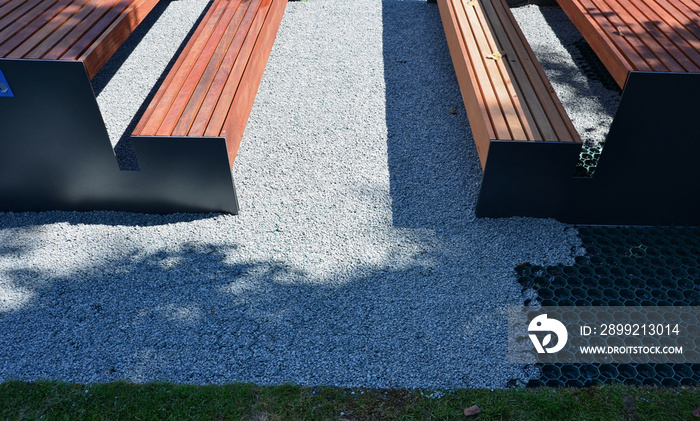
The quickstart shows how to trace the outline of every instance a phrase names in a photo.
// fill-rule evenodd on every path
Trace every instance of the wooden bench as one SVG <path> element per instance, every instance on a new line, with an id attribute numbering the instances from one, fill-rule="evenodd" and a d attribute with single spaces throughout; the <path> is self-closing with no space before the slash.
<path id="1" fill-rule="evenodd" d="M 671 0 L 608 0 L 604 1 L 584 0 L 556 0 L 593 49 L 621 88 L 625 86 L 629 73 L 634 72 L 654 72 L 695 73 L 700 72 L 700 3 L 696 0 L 677 1 Z"/>
<path id="2" fill-rule="evenodd" d="M 154 7 L 159 0 L 0 0 L 0 58 L 15 59 L 60 60 L 83 62 L 90 79 L 96 74 Z"/>
<path id="3" fill-rule="evenodd" d="M 140 171 L 120 171 L 90 81 L 93 77 L 156 4 L 158 0 L 0 0 L 0 114 L 4 123 L 0 148 L 0 210 L 20 211 L 65 210 L 119 210 L 154 213 L 189 212 L 239 212 L 231 169 L 287 0 L 214 0 L 155 95 L 131 138 Z"/>
<path id="4" fill-rule="evenodd" d="M 437 0 L 448 44 L 482 166 L 486 170 L 490 147 L 495 142 L 547 142 L 582 143 L 578 135 L 508 7 L 505 0 Z"/>
<path id="5" fill-rule="evenodd" d="M 203 138 L 218 137 L 225 138 L 231 166 L 233 164 L 274 39 L 286 5 L 286 0 L 215 0 L 155 95 L 133 133 L 137 137 Z"/>
<path id="6" fill-rule="evenodd" d="M 698 0 L 650 0 L 642 2 L 631 0 L 558 0 L 624 89 L 600 159 L 593 177 L 573 177 L 582 144 L 503 0 L 438 0 L 442 21 L 484 172 L 475 212 L 478 217 L 535 216 L 556 218 L 565 222 L 583 224 L 700 225 L 700 194 L 692 186 L 700 185 L 696 161 L 700 148 L 694 123 L 697 118 L 696 98 L 700 95 L 700 74 L 697 61 L 700 12 Z"/>

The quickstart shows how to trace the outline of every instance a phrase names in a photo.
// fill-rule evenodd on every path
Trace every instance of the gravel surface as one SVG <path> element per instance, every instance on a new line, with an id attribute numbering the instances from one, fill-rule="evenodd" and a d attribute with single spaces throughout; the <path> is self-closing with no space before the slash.
<path id="1" fill-rule="evenodd" d="M 586 42 L 560 7 L 540 7 L 533 5 L 511 8 L 517 21 L 567 112 L 585 144 L 595 146 L 603 143 L 620 100 L 619 92 L 608 89 L 601 81 L 591 77 L 596 75 L 587 74 L 586 70 L 594 70 L 595 65 L 602 66 L 594 56 L 592 61 L 585 51 Z"/>
<path id="2" fill-rule="evenodd" d="M 522 218 L 478 219 L 473 215 L 481 173 L 436 6 L 423 1 L 313 0 L 289 3 L 233 170 L 242 210 L 239 216 L 179 214 L 163 216 L 110 212 L 0 213 L 0 380 L 49 378 L 77 382 L 101 382 L 124 378 L 138 383 L 153 380 L 203 384 L 242 381 L 269 384 L 288 382 L 310 385 L 428 388 L 505 387 L 510 379 L 527 379 L 523 366 L 506 364 L 507 306 L 523 304 L 514 269 L 520 263 L 571 264 L 580 244 L 575 229 L 551 220 Z M 180 41 L 154 32 L 195 21 L 205 1 L 170 2 L 144 39 L 160 40 L 158 48 L 144 53 L 140 42 L 101 89 L 99 101 L 113 135 L 131 119 L 121 107 L 129 93 L 150 91 L 142 80 L 157 80 L 162 72 L 152 62 L 165 62 Z M 129 98 L 130 110 L 139 109 L 139 100 Z"/>

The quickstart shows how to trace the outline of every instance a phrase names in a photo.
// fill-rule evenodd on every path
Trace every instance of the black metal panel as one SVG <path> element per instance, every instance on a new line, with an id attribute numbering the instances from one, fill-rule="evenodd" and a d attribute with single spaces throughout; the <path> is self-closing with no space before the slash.
<path id="1" fill-rule="evenodd" d="M 0 67 L 14 93 L 14 97 L 0 97 L 0 211 L 82 210 L 119 210 L 155 213 L 188 212 L 224 212 L 237 213 L 238 209 L 224 138 L 155 138 L 133 139 L 141 171 L 120 171 L 86 71 L 82 62 L 0 59 Z"/>
<path id="2" fill-rule="evenodd" d="M 499 217 L 520 216 L 556 217 L 565 214 L 570 207 L 570 182 L 581 148 L 581 143 L 511 141 L 491 141 L 481 189 L 476 209 L 477 216 Z"/>
<path id="3" fill-rule="evenodd" d="M 567 143 L 517 142 L 492 141 L 477 208 L 477 216 L 501 217 L 508 216 L 554 217 L 564 222 L 584 224 L 667 225 L 700 225 L 700 136 L 700 108 L 696 105 L 700 93 L 700 74 L 633 72 L 629 77 L 594 176 L 590 178 L 576 178 L 572 176 L 580 145 Z"/>
<path id="4" fill-rule="evenodd" d="M 700 157 L 700 108 L 697 104 L 697 99 L 700 95 L 700 74 L 634 72 L 629 75 L 622 97 L 594 175 L 592 179 L 575 179 L 572 187 L 583 210 L 571 216 L 567 221 L 592 224 L 681 225 L 700 225 L 700 165 L 696 162 Z"/>

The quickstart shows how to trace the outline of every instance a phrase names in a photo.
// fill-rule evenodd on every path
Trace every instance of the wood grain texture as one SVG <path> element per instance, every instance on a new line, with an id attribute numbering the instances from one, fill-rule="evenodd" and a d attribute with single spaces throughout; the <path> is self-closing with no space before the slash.
<path id="1" fill-rule="evenodd" d="M 688 72 L 700 72 L 700 3 L 696 0 L 557 0 L 560 5 L 594 50 L 620 87 L 624 87 L 629 72 L 636 71 L 667 72 L 683 73 Z"/>
<path id="2" fill-rule="evenodd" d="M 135 129 L 134 135 L 155 136 L 159 129 L 173 102 L 177 96 L 192 68 L 195 64 L 210 35 L 225 9 L 225 3 L 217 2 L 210 7 L 171 69 L 150 103 Z"/>
<path id="3" fill-rule="evenodd" d="M 72 2 L 69 0 L 62 0 L 58 2 L 49 2 L 41 0 L 36 0 L 27 2 L 7 15 L 1 17 L 0 27 L 5 26 L 0 35 L 0 56 L 7 58 L 23 58 L 13 53 L 17 48 L 25 42 L 45 25 L 49 23 L 55 15 L 59 13 Z"/>
<path id="4" fill-rule="evenodd" d="M 20 59 L 64 60 L 83 61 L 90 77 L 92 78 L 153 8 L 159 0 L 15 0 L 0 3 L 0 57 Z"/>
<path id="5" fill-rule="evenodd" d="M 80 18 L 81 25 L 65 25 L 65 33 L 59 37 L 56 33 L 52 36 L 56 41 L 50 43 L 48 39 L 45 42 L 51 49 L 44 54 L 44 58 L 56 60 L 62 57 L 76 44 L 82 40 L 90 40 L 88 33 L 106 16 L 116 7 L 110 7 L 109 0 L 101 0 L 84 8 L 73 18 Z"/>
<path id="6" fill-rule="evenodd" d="M 128 0 L 122 0 L 113 5 L 102 18 L 87 31 L 77 42 L 73 43 L 69 49 L 62 55 L 59 57 L 78 57 L 85 53 L 95 41 L 100 38 L 101 34 L 107 32 L 108 28 L 124 14 L 128 11 L 132 1 Z"/>
<path id="7" fill-rule="evenodd" d="M 250 29 L 250 25 L 257 11 L 259 1 L 255 1 L 241 5 L 234 1 L 229 1 L 224 15 L 205 48 L 196 62 L 195 67 L 188 77 L 183 90 L 187 96 L 187 103 L 173 103 L 176 119 L 170 129 L 162 133 L 185 136 L 190 135 L 201 136 L 201 133 L 195 134 L 190 134 L 190 129 L 208 93 L 218 98 L 222 88 L 218 85 L 209 90 L 219 70 L 228 73 L 230 69 L 230 64 L 222 68 L 222 63 L 228 52 L 237 54 L 240 49 L 241 41 Z"/>
<path id="8" fill-rule="evenodd" d="M 287 0 L 272 0 L 264 24 L 265 29 L 259 35 L 253 50 L 252 57 L 241 79 L 236 95 L 233 100 L 222 130 L 221 135 L 226 137 L 229 160 L 233 164 L 254 102 L 257 91 L 262 79 L 264 70 L 286 7 Z"/>
<path id="9" fill-rule="evenodd" d="M 463 35 L 467 41 L 467 52 L 477 77 L 478 87 L 484 98 L 497 139 L 502 140 L 510 139 L 514 137 L 525 138 L 525 131 L 518 114 L 519 104 L 511 100 L 512 80 L 504 69 L 502 60 L 487 59 L 496 52 L 504 53 L 504 45 L 496 41 L 480 5 L 469 5 L 467 1 L 461 0 L 457 3 L 463 7 L 457 9 L 459 18 L 462 26 Z"/>
<path id="10" fill-rule="evenodd" d="M 212 72 L 205 79 L 206 84 L 201 84 L 199 94 L 202 100 L 199 104 L 196 114 L 192 120 L 189 129 L 188 134 L 192 136 L 203 136 L 207 126 L 211 120 L 217 104 L 221 98 L 222 93 L 229 78 L 238 78 L 238 75 L 232 74 L 232 70 L 237 60 L 246 60 L 241 49 L 247 34 L 251 27 L 255 13 L 253 13 L 253 8 L 259 6 L 258 2 L 255 5 L 251 4 L 246 11 L 245 15 L 236 16 L 234 20 L 236 24 L 235 32 L 231 31 L 234 37 L 226 42 L 226 48 L 221 49 L 224 54 L 221 58 L 220 63 L 217 59 L 218 67 L 211 66 Z M 239 10 L 243 11 L 241 7 Z M 206 92 L 203 90 L 207 88 Z"/>
<path id="11" fill-rule="evenodd" d="M 518 80 L 518 85 L 523 92 L 523 97 L 527 104 L 527 110 L 532 113 L 533 119 L 541 134 L 534 140 L 569 142 L 580 142 L 579 137 L 575 128 L 554 90 L 551 84 L 515 19 L 504 0 L 500 0 L 500 7 L 494 7 L 489 16 L 498 16 L 503 31 L 517 57 L 506 57 L 506 63 L 511 64 L 511 71 Z M 491 8 L 491 2 L 486 6 Z M 524 76 L 528 79 L 520 79 Z M 500 39 L 504 39 L 502 34 Z"/>
<path id="12" fill-rule="evenodd" d="M 457 18 L 455 3 L 448 1 L 438 1 L 439 9 L 449 49 L 462 95 L 473 136 L 482 167 L 485 167 L 491 139 L 495 137 L 494 130 L 489 120 L 484 118 L 488 112 L 484 102 L 476 93 L 476 79 L 473 69 L 463 53 L 466 49 L 465 41 L 461 34 L 461 27 Z"/>
<path id="13" fill-rule="evenodd" d="M 73 29 L 88 26 L 86 19 L 97 6 L 100 0 L 96 0 L 94 5 L 90 4 L 86 1 L 82 4 L 74 2 L 53 19 L 50 25 L 46 25 L 32 37 L 36 39 L 36 43 L 27 47 L 31 49 L 31 53 L 28 51 L 19 53 L 26 58 L 32 58 L 51 59 L 48 54 L 56 44 L 60 43 Z M 80 25 L 75 25 L 71 22 L 80 22 Z M 31 43 L 27 42 L 25 45 Z"/>
<path id="14" fill-rule="evenodd" d="M 231 108 L 239 86 L 240 86 L 243 73 L 249 64 L 253 64 L 258 58 L 252 56 L 254 46 L 257 39 L 261 34 L 269 8 L 272 0 L 263 0 L 258 3 L 258 7 L 248 30 L 238 52 L 238 57 L 229 70 L 229 76 L 221 91 L 221 94 L 207 125 L 204 136 L 216 136 L 221 135 L 228 112 Z M 260 71 L 264 70 L 264 66 Z"/>
<path id="15" fill-rule="evenodd" d="M 129 7 L 124 10 L 100 35 L 85 51 L 78 53 L 77 49 L 69 52 L 61 58 L 64 59 L 72 59 L 69 53 L 76 53 L 80 54 L 77 59 L 84 62 L 90 78 L 92 78 L 116 51 L 136 28 L 146 17 L 155 6 L 159 0 L 137 0 L 129 2 Z M 127 3 L 127 0 L 116 3 L 121 4 Z"/>
<path id="16" fill-rule="evenodd" d="M 233 164 L 252 105 L 288 0 L 215 0 L 207 12 L 155 95 L 133 133 L 134 136 L 211 137 L 226 137 L 229 161 Z"/>
<path id="17" fill-rule="evenodd" d="M 485 169 L 489 146 L 492 141 L 529 141 L 580 142 L 579 136 L 529 46 L 504 0 L 439 0 L 440 13 L 457 76 L 481 162 Z M 494 53 L 501 53 L 501 58 L 495 57 Z"/>

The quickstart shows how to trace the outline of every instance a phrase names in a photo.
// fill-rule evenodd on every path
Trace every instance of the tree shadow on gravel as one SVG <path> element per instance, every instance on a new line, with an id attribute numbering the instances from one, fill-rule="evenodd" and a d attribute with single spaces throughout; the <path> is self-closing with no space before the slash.
<path id="1" fill-rule="evenodd" d="M 97 265 L 77 267 L 69 274 L 22 268 L 0 272 L 0 381 L 11 379 L 31 380 L 41 378 L 83 383 L 124 379 L 137 382 L 158 380 L 201 384 L 243 381 L 262 384 L 285 383 L 398 387 L 438 387 L 448 385 L 491 385 L 509 371 L 519 375 L 518 368 L 507 365 L 503 345 L 498 342 L 506 334 L 501 315 L 482 309 L 494 291 L 483 290 L 483 296 L 465 297 L 444 283 L 427 280 L 446 276 L 441 269 L 419 265 L 398 269 L 369 269 L 362 275 L 338 282 L 322 281 L 277 261 L 230 262 L 242 251 L 238 246 L 208 246 L 184 244 L 176 251 L 135 252 Z M 493 356 L 486 359 L 473 357 L 485 353 Z M 469 338 L 479 331 L 480 341 Z M 475 310 L 484 315 L 474 319 Z"/>
<path id="2" fill-rule="evenodd" d="M 605 94 L 605 98 L 600 98 L 599 103 L 604 113 L 610 116 L 615 116 L 622 92 L 603 64 L 589 45 L 569 20 L 565 13 L 558 7 L 540 7 L 542 15 L 557 38 L 562 41 L 563 46 L 571 56 L 573 60 L 573 69 L 570 62 L 564 63 L 558 56 L 537 53 L 538 59 L 552 81 L 568 86 L 572 90 L 583 95 Z M 571 76 L 576 74 L 584 74 L 589 81 L 585 83 L 577 81 Z M 574 104 L 567 104 L 570 108 Z M 601 86 L 592 85 L 592 82 Z"/>
<path id="3" fill-rule="evenodd" d="M 537 262 L 566 254 L 571 238 L 559 224 L 549 221 L 526 223 L 517 218 L 496 221 L 474 218 L 473 209 L 482 175 L 449 56 L 436 6 L 420 1 L 384 1 L 383 6 L 387 127 L 393 220 L 367 223 L 340 229 L 331 222 L 308 235 L 326 244 L 319 246 L 285 233 L 286 224 L 296 224 L 297 219 L 269 216 L 230 222 L 226 216 L 185 214 L 164 216 L 106 212 L 52 212 L 37 214 L 0 214 L 0 353 L 0 380 L 48 378 L 79 382 L 99 382 L 123 379 L 140 382 L 155 380 L 196 383 L 244 382 L 387 387 L 505 387 L 507 380 L 524 376 L 520 367 L 506 364 L 506 306 L 518 303 L 520 288 L 515 281 L 513 267 L 522 261 Z M 222 217 L 215 230 L 195 224 L 181 224 L 173 230 L 66 229 L 59 221 L 77 225 L 152 226 Z M 356 248 L 336 262 L 333 247 Z M 243 224 L 253 229 L 236 231 Z"/>
<path id="4" fill-rule="evenodd" d="M 419 1 L 384 0 L 383 5 L 383 39 L 384 73 L 386 88 L 386 120 L 388 131 L 388 160 L 390 176 L 393 220 L 395 226 L 413 228 L 430 228 L 456 226 L 474 218 L 474 209 L 482 176 L 481 169 L 450 57 L 437 5 Z"/>

